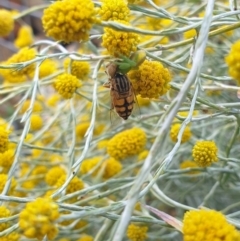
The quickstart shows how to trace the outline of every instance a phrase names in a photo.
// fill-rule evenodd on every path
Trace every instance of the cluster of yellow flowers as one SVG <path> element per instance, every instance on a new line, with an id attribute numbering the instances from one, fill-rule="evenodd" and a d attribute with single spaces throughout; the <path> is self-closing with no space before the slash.
<path id="1" fill-rule="evenodd" d="M 97 20 L 96 17 L 96 10 L 92 1 L 90 0 L 64 0 L 60 1 L 56 1 L 49 6 L 49 7 L 45 9 L 43 14 L 42 21 L 43 27 L 47 35 L 48 36 L 58 40 L 67 42 L 84 40 L 88 40 L 89 36 L 89 32 L 91 29 L 93 24 L 95 24 Z"/>
<path id="2" fill-rule="evenodd" d="M 0 69 L 0 75 L 2 75 L 4 79 L 4 81 L 12 83 L 16 83 L 25 82 L 29 77 L 29 76 L 33 75 L 33 73 L 35 69 L 35 64 L 33 63 L 31 63 L 26 66 L 21 68 L 21 69 L 13 71 L 11 68 L 7 69 Z M 15 54 L 11 56 L 8 60 L 4 62 L 5 65 L 9 65 L 16 64 L 29 61 L 34 59 L 35 58 L 37 53 L 35 49 L 32 48 L 30 49 L 26 47 L 19 50 L 18 53 Z"/>
<path id="3" fill-rule="evenodd" d="M 57 226 L 53 223 L 59 218 L 59 214 L 58 205 L 50 199 L 46 198 L 37 198 L 35 201 L 27 203 L 26 208 L 21 211 L 19 217 L 19 226 L 23 231 L 25 236 L 29 238 L 38 238 L 39 240 L 43 239 L 46 234 L 49 240 L 54 240 L 58 232 Z"/>
<path id="4" fill-rule="evenodd" d="M 221 213 L 214 210 L 192 210 L 187 212 L 184 216 L 183 223 L 183 229 L 184 241 L 206 241 L 219 240 L 226 241 L 230 240 L 235 241 L 240 241 L 240 233 L 236 230 L 234 226 L 228 223 L 225 216 Z"/>
<path id="5" fill-rule="evenodd" d="M 104 28 L 104 33 L 102 39 L 103 39 L 102 46 L 106 48 L 109 54 L 113 56 L 118 57 L 122 55 L 126 56 L 130 56 L 131 53 L 137 51 L 137 45 L 140 41 L 139 36 L 135 33 L 123 31 L 118 31 L 114 29 L 110 28 Z M 129 21 L 130 19 L 130 11 L 125 0 L 113 0 L 115 1 L 107 0 L 103 0 L 103 2 L 99 12 L 101 19 L 105 21 L 115 21 L 116 23 L 120 23 L 126 25 L 130 25 Z"/>
<path id="6" fill-rule="evenodd" d="M 171 81 L 170 71 L 166 68 L 164 68 L 162 64 L 156 61 L 153 61 L 145 60 L 138 68 L 137 70 L 131 70 L 128 74 L 128 76 L 132 82 L 133 88 L 136 94 L 140 94 L 141 97 L 156 98 L 167 93 L 167 92 L 170 88 L 169 82 Z"/>
<path id="7" fill-rule="evenodd" d="M 217 153 L 218 151 L 217 147 L 214 141 L 197 141 L 194 147 L 193 146 L 192 155 L 193 157 L 195 162 L 201 167 L 205 167 L 209 166 L 213 163 L 218 161 Z"/>
<path id="8" fill-rule="evenodd" d="M 91 159 L 87 159 L 83 161 L 82 165 L 80 170 L 82 174 L 84 174 L 91 173 L 93 177 L 94 176 L 101 174 L 104 179 L 108 179 L 112 177 L 118 173 L 122 170 L 122 164 L 118 161 L 113 158 L 110 158 L 102 162 L 103 158 L 103 157 L 98 156 L 100 157 L 95 157 Z"/>
<path id="9" fill-rule="evenodd" d="M 107 145 L 107 151 L 110 156 L 119 160 L 123 159 L 132 155 L 134 155 L 138 154 L 144 149 L 146 142 L 146 135 L 144 131 L 142 129 L 138 128 L 131 128 L 133 129 L 126 130 L 116 135 L 111 139 L 109 141 Z"/>
<path id="10" fill-rule="evenodd" d="M 147 234 L 146 234 L 148 230 L 148 227 L 146 226 L 139 226 L 134 224 L 130 224 L 128 227 L 127 232 L 127 237 L 128 237 L 130 241 L 145 241 L 147 238 Z"/>
<path id="11" fill-rule="evenodd" d="M 13 30 L 14 26 L 14 22 L 13 17 L 11 12 L 4 9 L 0 9 L 0 36 L 3 37 L 1 36 L 6 36 Z"/>
<path id="12" fill-rule="evenodd" d="M 72 241 L 92 241 L 96 239 L 108 240 L 113 233 L 112 222 L 121 215 L 118 209 L 128 204 L 129 192 L 134 184 L 137 176 L 142 179 L 138 186 L 145 193 L 134 207 L 132 220 L 127 220 L 126 230 L 120 234 L 124 239 L 131 241 L 160 240 L 155 221 L 148 218 L 147 222 L 153 221 L 155 225 L 147 225 L 143 216 L 149 216 L 145 202 L 149 205 L 159 205 L 163 214 L 171 212 L 173 216 L 181 214 L 177 206 L 171 209 L 159 200 L 158 194 L 154 192 L 162 184 L 166 193 L 174 201 L 180 197 L 183 204 L 192 207 L 196 206 L 196 200 L 204 199 L 213 185 L 212 170 L 218 179 L 225 176 L 224 169 L 227 165 L 237 166 L 227 170 L 228 178 L 218 186 L 217 195 L 224 193 L 224 200 L 219 199 L 217 205 L 209 195 L 205 205 L 216 208 L 228 210 L 227 205 L 232 206 L 238 186 L 238 151 L 237 142 L 239 137 L 236 130 L 228 146 L 222 141 L 220 128 L 211 129 L 211 121 L 215 119 L 215 111 L 223 109 L 219 123 L 225 125 L 221 120 L 232 115 L 238 117 L 237 100 L 239 89 L 236 85 L 240 85 L 240 40 L 234 42 L 236 38 L 233 31 L 229 32 L 226 43 L 221 38 L 221 45 L 210 37 L 205 53 L 208 58 L 200 72 L 203 91 L 197 96 L 192 120 L 182 133 L 181 146 L 175 146 L 181 125 L 181 121 L 189 115 L 189 111 L 180 111 L 174 116 L 168 115 L 178 98 L 189 68 L 187 51 L 191 48 L 195 57 L 195 44 L 201 31 L 193 29 L 184 32 L 183 23 L 191 23 L 203 21 L 202 12 L 192 4 L 187 10 L 188 1 L 182 6 L 177 1 L 157 0 L 148 1 L 138 0 L 55 0 L 44 6 L 35 6 L 21 13 L 0 9 L 0 37 L 4 37 L 4 41 L 11 41 L 18 50 L 0 63 L 0 110 L 4 120 L 0 119 L 0 227 L 0 241 L 39 240 Z M 240 241 L 240 234 L 222 213 L 212 210 L 192 210 L 185 213 L 182 223 L 177 220 L 178 230 L 182 231 L 184 241 Z M 21 18 L 27 14 L 43 8 L 42 26 L 48 40 L 34 36 L 35 30 Z M 126 108 L 130 93 L 134 107 L 131 118 L 115 123 L 114 117 L 109 113 L 111 108 Z M 187 100 L 182 99 L 180 110 L 192 108 L 193 89 L 191 86 Z M 173 161 L 164 175 L 158 176 L 154 173 L 165 165 L 165 158 Z M 148 169 L 148 179 L 144 180 L 139 169 L 146 166 L 145 159 L 152 161 Z M 152 176 L 155 183 L 153 193 L 145 192 L 145 188 Z M 215 14 L 226 12 L 225 0 L 216 6 Z M 219 89 L 217 93 L 227 92 L 214 98 L 209 92 L 217 84 Z M 111 62 L 116 67 L 111 73 L 102 67 Z M 225 20 L 222 13 L 221 19 L 238 27 L 233 17 Z M 159 132 L 168 137 L 159 144 Z M 136 117 L 134 112 L 139 104 L 141 117 Z M 237 83 L 224 76 L 228 66 L 229 74 Z M 222 103 L 223 96 L 230 104 L 220 106 L 218 102 Z M 217 64 L 225 66 L 221 71 L 215 68 Z M 102 86 L 109 76 L 112 78 L 105 85 L 109 90 Z M 173 123 L 167 122 L 169 116 L 175 119 Z M 195 193 L 194 184 L 202 188 Z M 229 47 L 233 41 L 230 52 L 224 57 Z M 231 191 L 226 194 L 225 183 Z M 120 97 L 120 101 L 113 99 L 114 95 Z M 229 122 L 224 131 L 233 125 Z M 228 160 L 219 166 L 221 159 Z M 211 61 L 215 62 L 213 66 L 207 66 Z M 226 157 L 220 157 L 226 151 Z M 215 51 L 220 46 L 217 56 Z M 118 74 L 125 79 L 117 78 Z M 233 101 L 233 109 L 229 101 Z M 211 195 L 217 190 L 212 189 Z M 214 168 L 207 168 L 214 164 Z M 204 179 L 199 180 L 204 174 Z M 217 34 L 218 28 L 213 35 Z"/>
<path id="13" fill-rule="evenodd" d="M 229 73 L 237 82 L 239 86 L 240 84 L 240 70 L 239 72 L 240 58 L 239 56 L 240 52 L 240 40 L 239 40 L 233 44 L 231 48 L 230 52 L 226 57 L 225 59 L 229 69 Z"/>
<path id="14" fill-rule="evenodd" d="M 56 90 L 63 98 L 68 99 L 72 98 L 74 93 L 75 93 L 76 89 L 80 87 L 82 85 L 78 78 L 73 75 L 65 73 L 60 75 L 59 75 L 55 81 L 54 86 Z"/>
<path id="15" fill-rule="evenodd" d="M 177 123 L 173 125 L 172 126 L 170 132 L 170 136 L 172 141 L 175 142 L 177 142 L 177 136 L 178 136 L 181 125 L 182 124 Z M 192 135 L 191 131 L 189 126 L 185 126 L 187 127 L 185 128 L 182 136 L 181 143 L 185 143 L 185 142 L 189 141 Z"/>

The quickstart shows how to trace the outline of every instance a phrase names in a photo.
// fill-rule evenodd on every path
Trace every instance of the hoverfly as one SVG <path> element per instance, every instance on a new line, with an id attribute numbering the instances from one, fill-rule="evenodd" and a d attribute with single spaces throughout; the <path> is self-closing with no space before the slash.
<path id="1" fill-rule="evenodd" d="M 111 108 L 115 110 L 119 116 L 125 120 L 129 119 L 128 118 L 131 114 L 133 109 L 134 103 L 134 94 L 133 90 L 132 85 L 128 78 L 125 74 L 118 72 L 118 67 L 115 63 L 112 63 L 108 64 L 106 68 L 107 68 L 106 72 L 109 78 L 108 82 L 104 84 L 104 87 L 110 88 L 111 100 Z"/>

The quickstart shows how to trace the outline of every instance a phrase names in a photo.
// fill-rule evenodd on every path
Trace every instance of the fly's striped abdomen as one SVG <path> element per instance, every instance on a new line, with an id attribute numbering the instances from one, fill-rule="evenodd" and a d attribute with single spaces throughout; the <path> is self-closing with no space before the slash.
<path id="1" fill-rule="evenodd" d="M 111 84 L 111 88 L 112 104 L 119 116 L 126 120 L 131 114 L 133 109 L 134 101 L 134 97 L 131 84 L 127 76 L 119 73 L 116 73 L 115 77 L 110 79 Z"/>

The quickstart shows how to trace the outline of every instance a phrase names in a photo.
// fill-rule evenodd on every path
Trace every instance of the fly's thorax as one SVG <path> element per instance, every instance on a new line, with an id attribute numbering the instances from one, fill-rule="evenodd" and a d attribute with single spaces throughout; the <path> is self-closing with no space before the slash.
<path id="1" fill-rule="evenodd" d="M 116 73 L 114 77 L 115 78 L 111 78 L 112 87 L 115 92 L 116 92 L 120 95 L 129 95 L 129 93 L 131 90 L 131 84 L 127 76 L 119 73 Z"/>
<path id="2" fill-rule="evenodd" d="M 117 72 L 118 66 L 112 62 L 110 63 L 106 66 L 106 71 L 105 71 L 109 77 L 110 78 L 114 78 L 114 76 L 115 76 Z"/>

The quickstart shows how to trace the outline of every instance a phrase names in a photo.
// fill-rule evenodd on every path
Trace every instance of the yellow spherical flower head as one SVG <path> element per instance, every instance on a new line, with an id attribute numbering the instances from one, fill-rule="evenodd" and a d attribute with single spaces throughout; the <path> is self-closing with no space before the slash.
<path id="1" fill-rule="evenodd" d="M 43 110 L 43 106 L 42 106 L 41 102 L 40 102 L 36 100 L 34 101 L 36 102 L 34 102 L 32 111 L 35 112 L 41 112 Z M 31 102 L 31 100 L 26 100 L 23 104 L 21 109 L 20 112 L 22 114 L 23 114 L 29 109 Z"/>
<path id="2" fill-rule="evenodd" d="M 66 175 L 66 171 L 61 167 L 60 166 L 56 166 L 56 167 L 51 168 L 46 175 L 45 180 L 46 182 L 49 186 L 53 186 L 57 184 L 58 180 L 62 175 Z"/>
<path id="3" fill-rule="evenodd" d="M 82 85 L 80 81 L 74 76 L 73 75 L 64 73 L 64 74 L 59 75 L 56 79 L 54 83 L 54 87 L 56 90 L 63 98 L 68 99 L 72 98 L 76 89 L 80 87 Z"/>
<path id="4" fill-rule="evenodd" d="M 70 73 L 78 78 L 83 80 L 87 78 L 90 72 L 90 65 L 89 63 L 85 61 L 81 61 L 71 60 L 67 58 L 64 62 L 64 68 L 67 72 L 69 67 L 70 69 Z"/>
<path id="5" fill-rule="evenodd" d="M 103 158 L 102 156 L 97 156 L 99 157 L 96 157 L 84 160 L 81 165 L 80 170 L 80 171 L 82 174 L 86 174 L 90 172 L 91 172 L 92 176 L 96 176 L 98 172 L 95 167 L 98 166 L 98 165 Z"/>
<path id="6" fill-rule="evenodd" d="M 239 40 L 233 44 L 231 48 L 230 53 L 226 56 L 225 60 L 227 64 L 229 69 L 228 68 L 229 75 L 235 79 L 238 83 L 239 86 L 240 84 L 240 40 Z"/>
<path id="7" fill-rule="evenodd" d="M 217 152 L 218 150 L 216 145 L 214 141 L 197 141 L 192 150 L 192 155 L 193 157 L 195 162 L 201 167 L 207 167 L 211 165 L 213 163 L 218 161 Z"/>
<path id="8" fill-rule="evenodd" d="M 198 166 L 196 163 L 196 162 L 188 160 L 183 161 L 180 165 L 180 169 L 195 168 L 199 167 Z M 200 172 L 197 171 L 191 171 L 187 173 L 191 174 L 196 174 Z"/>
<path id="9" fill-rule="evenodd" d="M 136 70 L 132 70 L 128 73 L 128 77 L 129 77 L 132 83 L 135 94 L 139 94 L 144 98 L 158 98 L 166 93 L 170 88 L 169 81 L 170 83 L 171 79 L 170 73 L 168 69 L 163 67 L 163 66 L 160 62 L 154 61 L 145 60 Z"/>
<path id="10" fill-rule="evenodd" d="M 39 71 L 39 79 L 44 78 L 54 73 L 57 69 L 57 65 L 56 61 L 55 61 L 51 59 L 47 59 L 43 61 L 40 66 Z"/>
<path id="11" fill-rule="evenodd" d="M 110 28 L 104 28 L 104 33 L 102 39 L 102 46 L 106 48 L 109 54 L 114 56 L 115 57 L 119 57 L 122 55 L 129 57 L 131 53 L 136 51 L 137 50 L 137 46 L 140 41 L 139 35 L 135 33 L 120 31 L 115 30 Z M 126 22 L 120 21 L 117 22 L 121 23 L 125 25 L 130 25 Z"/>
<path id="12" fill-rule="evenodd" d="M 189 30 L 185 32 L 184 33 L 184 39 L 188 39 L 196 37 L 197 33 L 195 29 L 190 29 L 192 30 Z"/>
<path id="13" fill-rule="evenodd" d="M 113 21 L 122 20 L 127 22 L 129 19 L 130 11 L 127 5 L 126 1 L 122 0 L 102 0 L 102 4 L 100 9 L 99 12 L 102 21 Z"/>
<path id="14" fill-rule="evenodd" d="M 172 141 L 176 143 L 178 140 L 177 136 L 178 136 L 179 131 L 181 127 L 181 124 L 179 123 L 175 123 L 177 124 L 173 124 L 170 131 L 170 136 Z M 186 126 L 183 132 L 181 140 L 181 143 L 185 143 L 185 142 L 189 141 L 192 135 L 191 131 L 189 126 Z"/>
<path id="15" fill-rule="evenodd" d="M 18 83 L 25 82 L 28 78 L 28 77 L 33 75 L 35 69 L 35 65 L 36 64 L 32 63 L 23 68 L 19 69 L 1 69 L 0 72 L 4 79 L 7 83 Z M 37 53 L 35 49 L 30 49 L 26 47 L 21 49 L 20 48 L 19 52 L 10 57 L 8 60 L 1 64 L 7 65 L 10 65 L 29 61 L 35 58 L 36 54 Z"/>
<path id="16" fill-rule="evenodd" d="M 9 170 L 12 165 L 13 161 L 14 161 L 14 157 L 15 151 L 14 149 L 10 149 L 2 153 L 0 153 L 0 167 L 2 167 L 2 171 L 0 172 L 7 173 L 8 173 Z"/>
<path id="17" fill-rule="evenodd" d="M 27 237 L 28 238 L 36 238 L 40 240 L 42 240 L 46 235 L 48 240 L 55 240 L 53 239 L 57 236 L 58 230 L 55 221 L 59 218 L 59 214 L 58 205 L 49 198 L 37 198 L 35 201 L 27 203 L 26 207 L 20 212 L 19 217 L 19 226 L 22 231 L 23 231 L 23 235 Z"/>
<path id="18" fill-rule="evenodd" d="M 94 240 L 92 236 L 86 235 L 84 235 L 79 239 L 76 241 L 93 241 Z"/>
<path id="19" fill-rule="evenodd" d="M 105 167 L 103 175 L 103 178 L 108 179 L 112 177 L 118 173 L 122 170 L 122 164 L 118 161 L 113 158 L 110 158 L 105 161 L 104 161 L 102 165 Z"/>
<path id="20" fill-rule="evenodd" d="M 43 11 L 44 13 L 42 19 L 42 24 L 47 36 L 52 37 L 53 39 L 67 42 L 84 40 L 88 40 L 89 36 L 89 32 L 91 29 L 93 24 L 97 22 L 96 15 L 96 11 L 94 7 L 94 3 L 90 0 L 64 0 L 60 1 L 56 1 Z"/>
<path id="21" fill-rule="evenodd" d="M 43 125 L 43 120 L 41 116 L 34 114 L 30 117 L 31 124 L 30 128 L 32 131 L 36 131 L 41 129 Z"/>
<path id="22" fill-rule="evenodd" d="M 20 240 L 20 236 L 19 233 L 15 232 L 13 232 L 5 236 L 1 237 L 0 236 L 0 241 L 19 241 Z"/>
<path id="23" fill-rule="evenodd" d="M 8 209 L 4 206 L 0 206 L 0 218 L 5 218 L 10 217 L 10 215 L 11 213 L 9 209 Z M 7 222 L 2 222 L 4 223 L 0 223 L 0 232 L 1 232 L 9 227 L 9 223 Z"/>
<path id="24" fill-rule="evenodd" d="M 51 107 L 56 107 L 58 103 L 60 100 L 60 96 L 57 94 L 52 94 L 47 100 L 47 105 Z"/>
<path id="25" fill-rule="evenodd" d="M 75 176 L 70 182 L 67 187 L 66 190 L 66 194 L 73 193 L 80 190 L 84 188 L 84 182 L 77 177 Z M 62 175 L 59 179 L 56 184 L 57 187 L 60 187 L 65 183 L 67 175 L 66 177 L 66 175 Z"/>
<path id="26" fill-rule="evenodd" d="M 149 153 L 149 151 L 147 150 L 145 150 L 141 152 L 140 153 L 138 156 L 138 161 L 142 161 L 146 159 Z"/>
<path id="27" fill-rule="evenodd" d="M 8 60 L 8 63 L 12 63 L 11 64 L 15 63 L 19 63 L 29 61 L 35 58 L 37 53 L 35 49 L 26 47 L 21 49 Z M 18 71 L 17 71 L 19 75 L 28 75 L 32 74 L 33 71 L 34 73 L 35 65 L 36 64 L 31 64 L 23 68 Z"/>
<path id="28" fill-rule="evenodd" d="M 13 30 L 14 26 L 14 20 L 11 12 L 4 9 L 0 9 L 0 37 L 3 37 L 9 35 L 12 30 Z"/>
<path id="29" fill-rule="evenodd" d="M 142 226 L 131 224 L 130 224 L 127 229 L 127 236 L 130 241 L 145 241 L 147 239 L 147 235 L 148 227 L 146 226 Z"/>
<path id="30" fill-rule="evenodd" d="M 144 131 L 142 129 L 138 128 L 131 128 L 133 129 L 126 130 L 121 132 L 117 134 L 111 139 L 109 140 L 107 148 L 107 151 L 109 155 L 117 160 L 123 159 L 130 156 L 135 155 L 141 152 L 145 146 L 146 142 L 146 135 Z"/>
<path id="31" fill-rule="evenodd" d="M 4 128 L 5 127 L 0 126 L 0 153 L 3 153 L 8 150 L 9 140 L 9 136 L 10 132 Z"/>
<path id="32" fill-rule="evenodd" d="M 236 230 L 234 226 L 228 223 L 224 215 L 221 213 L 214 210 L 192 210 L 185 213 L 183 221 L 183 233 L 184 241 L 211 241 L 215 240 L 228 241 L 240 241 L 240 233 Z"/>
<path id="33" fill-rule="evenodd" d="M 29 46 L 33 43 L 33 35 L 31 27 L 27 25 L 22 26 L 19 30 L 18 35 L 15 41 L 14 42 L 15 46 L 19 48 L 21 48 Z"/>
<path id="34" fill-rule="evenodd" d="M 80 170 L 82 174 L 86 174 L 90 172 L 91 172 L 92 176 L 95 176 L 99 174 L 99 171 L 102 171 L 102 174 L 103 178 L 107 179 L 110 178 L 118 173 L 122 170 L 122 166 L 121 163 L 113 158 L 110 158 L 106 160 L 101 163 L 101 162 L 103 159 L 103 157 L 99 156 L 100 157 L 96 157 L 89 159 L 84 160 L 81 166 Z"/>
<path id="35" fill-rule="evenodd" d="M 85 134 L 88 129 L 90 125 L 90 122 L 86 122 L 78 124 L 77 123 L 75 130 L 77 139 L 82 140 L 84 138 Z"/>

